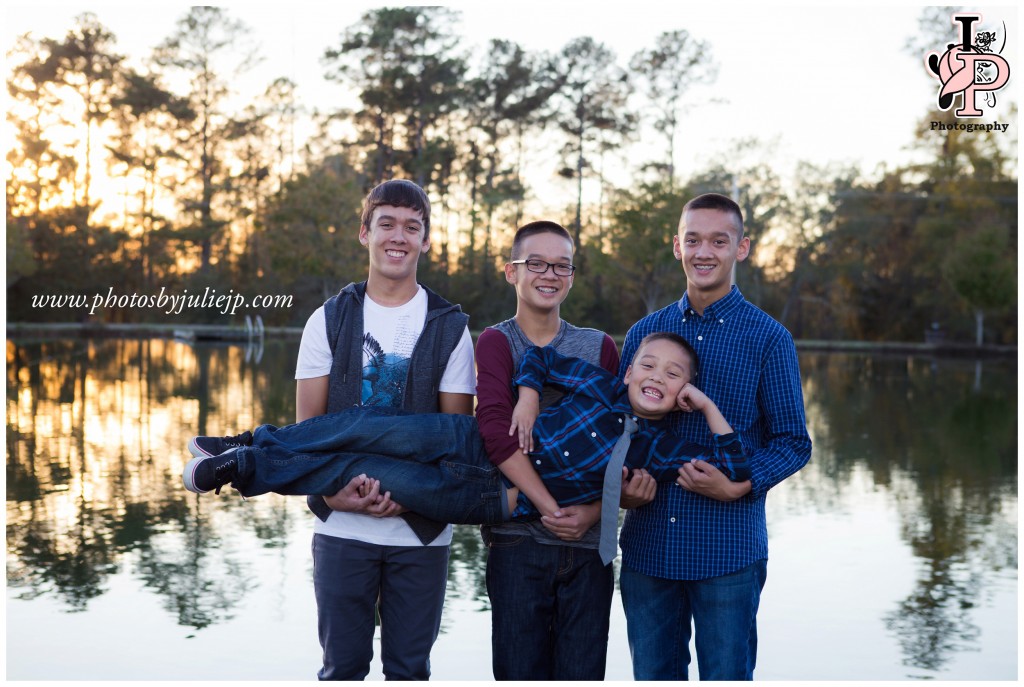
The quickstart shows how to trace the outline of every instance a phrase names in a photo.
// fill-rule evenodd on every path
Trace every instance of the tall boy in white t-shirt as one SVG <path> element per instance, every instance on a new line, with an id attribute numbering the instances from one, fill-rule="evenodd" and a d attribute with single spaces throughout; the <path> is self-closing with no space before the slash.
<path id="1" fill-rule="evenodd" d="M 368 249 L 369 265 L 367 281 L 349 285 L 312 314 L 304 328 L 297 366 L 297 422 L 354 405 L 382 405 L 421 412 L 472 413 L 475 379 L 471 336 L 462 310 L 416 282 L 417 260 L 429 248 L 430 208 L 426 193 L 411 181 L 391 180 L 373 188 L 364 201 L 359 240 Z M 375 614 L 379 609 L 384 676 L 388 679 L 428 679 L 430 650 L 438 634 L 446 584 L 451 527 L 418 519 L 379 491 L 379 483 L 370 475 L 355 479 L 333 497 L 310 497 L 310 507 L 318 516 L 313 537 L 314 579 L 323 662 L 319 679 L 358 680 L 367 676 L 373 653 Z"/>

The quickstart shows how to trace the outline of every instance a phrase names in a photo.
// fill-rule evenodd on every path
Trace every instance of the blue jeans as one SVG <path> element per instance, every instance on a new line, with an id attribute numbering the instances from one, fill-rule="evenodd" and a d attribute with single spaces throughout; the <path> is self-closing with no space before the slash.
<path id="1" fill-rule="evenodd" d="M 385 678 L 389 680 L 427 680 L 430 675 L 429 655 L 439 631 L 446 586 L 449 551 L 447 546 L 406 547 L 378 545 L 317 534 L 313 537 L 314 584 L 318 618 L 318 632 L 323 652 L 323 666 L 317 676 L 322 680 L 362 680 L 368 674 L 373 653 L 375 611 L 379 613 L 381 629 L 381 657 Z"/>
<path id="2" fill-rule="evenodd" d="M 757 648 L 756 617 L 760 596 L 766 577 L 766 560 L 760 560 L 734 573 L 703 580 L 672 580 L 648 576 L 621 565 L 620 588 L 627 624 L 627 631 L 635 680 L 687 680 L 690 659 L 689 646 L 692 621 L 701 680 L 752 680 Z"/>
<path id="3" fill-rule="evenodd" d="M 360 407 L 333 414 L 318 416 L 297 424 L 279 428 L 264 424 L 255 430 L 252 445 L 238 450 L 239 478 L 232 484 L 246 497 L 274 491 L 282 494 L 333 495 L 360 473 L 380 481 L 382 493 L 390 490 L 392 499 L 411 511 L 440 522 L 477 524 L 501 522 L 508 519 L 505 489 L 498 470 L 489 462 L 473 416 L 442 414 L 414 414 L 387 407 Z"/>
<path id="4" fill-rule="evenodd" d="M 614 586 L 613 566 L 602 564 L 597 550 L 576 547 L 541 544 L 529 536 L 510 535 L 487 532 L 485 538 L 488 548 L 486 582 L 492 608 L 492 662 L 494 677 L 498 680 L 603 680 L 605 672 L 610 612 Z"/>

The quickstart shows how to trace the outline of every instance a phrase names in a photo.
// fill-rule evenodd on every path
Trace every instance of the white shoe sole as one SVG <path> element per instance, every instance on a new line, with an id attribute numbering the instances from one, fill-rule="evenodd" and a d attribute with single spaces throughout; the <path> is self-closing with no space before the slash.
<path id="1" fill-rule="evenodd" d="M 213 457 L 213 454 L 207 453 L 196 444 L 196 437 L 191 437 L 188 443 L 188 448 L 191 454 L 192 455 L 197 458 L 202 458 Z"/>
<path id="2" fill-rule="evenodd" d="M 199 494 L 203 494 L 208 493 L 208 490 L 202 490 L 196 487 L 194 480 L 195 471 L 201 462 L 209 458 L 204 454 L 192 459 L 185 467 L 182 474 L 183 485 L 188 491 Z M 190 451 L 192 443 L 190 440 Z"/>

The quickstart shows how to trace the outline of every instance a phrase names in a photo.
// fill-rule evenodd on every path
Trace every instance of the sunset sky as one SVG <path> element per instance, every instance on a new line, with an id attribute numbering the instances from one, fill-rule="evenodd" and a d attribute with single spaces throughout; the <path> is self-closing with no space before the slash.
<path id="1" fill-rule="evenodd" d="M 588 35 L 616 50 L 621 66 L 664 31 L 680 28 L 709 43 L 720 68 L 716 83 L 692 88 L 677 145 L 677 167 L 683 175 L 707 165 L 737 140 L 753 137 L 778 143 L 770 163 L 785 176 L 797 160 L 855 163 L 869 175 L 883 162 L 891 166 L 904 162 L 918 122 L 934 110 L 938 82 L 927 75 L 923 55 L 916 57 L 903 50 L 907 39 L 916 33 L 922 6 L 910 4 L 883 7 L 761 5 L 720 7 L 708 4 L 547 2 L 511 3 L 454 3 L 463 16 L 454 30 L 464 37 L 464 47 L 481 48 L 489 38 L 512 39 L 531 49 L 556 51 L 575 37 Z M 350 101 L 339 85 L 325 81 L 320 57 L 362 13 L 378 4 L 299 2 L 273 4 L 227 4 L 232 16 L 246 23 L 265 61 L 237 84 L 241 101 L 262 91 L 276 76 L 287 76 L 297 82 L 305 106 L 326 110 Z M 118 49 L 133 59 L 139 59 L 170 34 L 189 6 L 179 3 L 149 3 L 132 5 L 44 3 L 6 5 L 3 26 L 5 49 L 22 33 L 61 38 L 79 13 L 91 10 L 117 37 Z M 1017 14 L 1015 7 L 982 7 L 983 26 L 1006 24 L 1007 46 L 1003 54 L 1015 70 L 1020 65 Z M 1009 102 L 1018 101 L 1014 77 L 986 121 L 1009 122 L 1015 139 L 1017 122 L 1011 119 Z M 630 163 L 659 157 L 656 135 L 649 131 L 631 151 Z M 555 187 L 554 165 L 547 165 L 533 176 L 535 191 L 543 199 L 546 174 Z M 620 165 L 619 183 L 629 184 L 629 165 Z M 952 23 L 948 39 L 957 39 Z"/>

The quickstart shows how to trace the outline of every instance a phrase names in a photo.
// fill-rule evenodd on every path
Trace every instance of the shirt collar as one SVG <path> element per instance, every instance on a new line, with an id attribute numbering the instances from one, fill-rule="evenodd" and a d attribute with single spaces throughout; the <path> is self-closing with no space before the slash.
<path id="1" fill-rule="evenodd" d="M 682 297 L 678 302 L 678 306 L 683 317 L 687 318 L 691 316 L 708 317 L 714 317 L 724 319 L 742 305 L 745 300 L 736 285 L 732 285 L 730 291 L 720 299 L 705 308 L 703 315 L 697 315 L 696 311 L 692 310 L 688 296 L 685 290 Z"/>
<path id="2" fill-rule="evenodd" d="M 670 431 L 671 427 L 668 417 L 673 413 L 670 413 L 662 418 L 657 420 L 647 419 L 631 414 L 632 417 L 636 418 L 640 431 L 647 430 Z"/>

